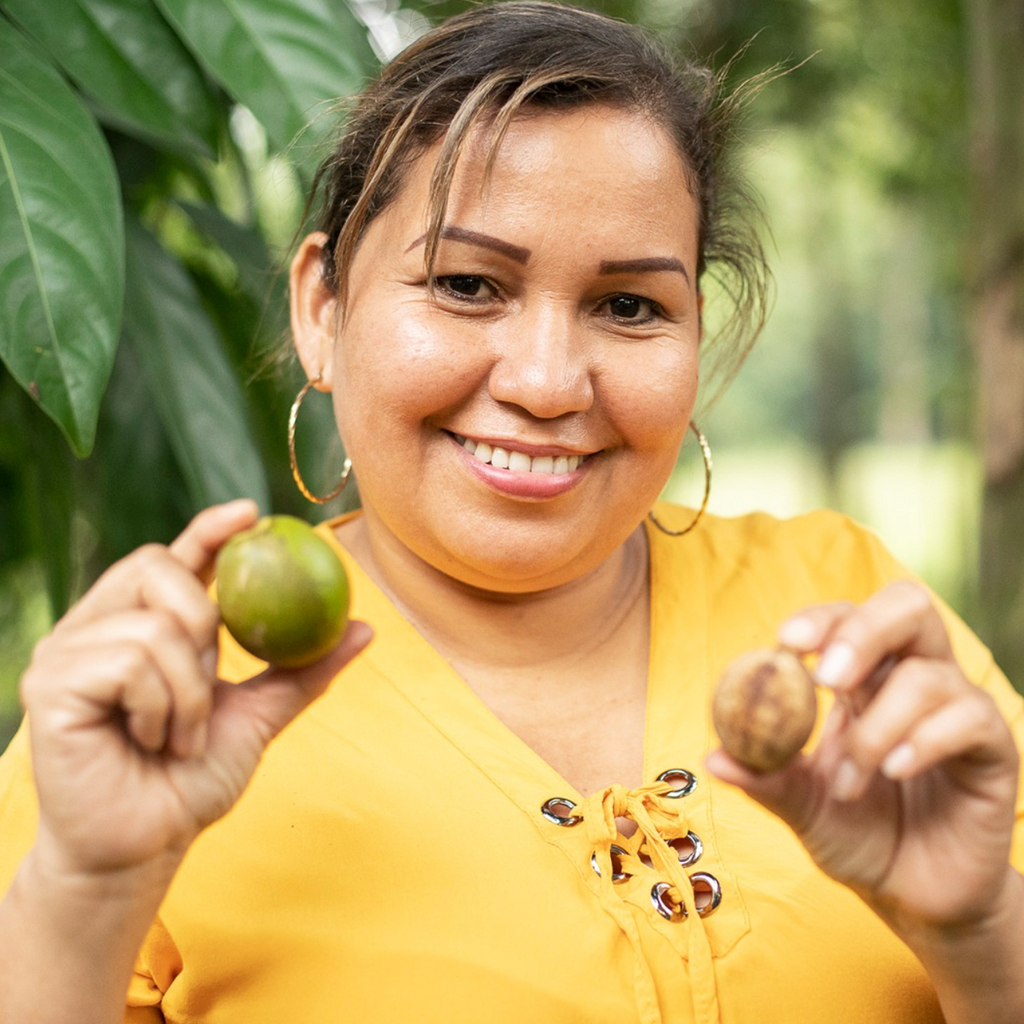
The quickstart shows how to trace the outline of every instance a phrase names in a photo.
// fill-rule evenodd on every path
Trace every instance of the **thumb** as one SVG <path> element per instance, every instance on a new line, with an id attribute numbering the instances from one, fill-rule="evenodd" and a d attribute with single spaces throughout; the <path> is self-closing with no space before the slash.
<path id="1" fill-rule="evenodd" d="M 706 757 L 705 766 L 712 775 L 743 790 L 749 796 L 784 821 L 800 836 L 811 820 L 821 798 L 820 779 L 812 767 L 812 758 L 801 754 L 788 765 L 778 771 L 762 774 L 750 771 L 723 750 L 718 748 Z"/>
<path id="2" fill-rule="evenodd" d="M 255 730 L 263 747 L 267 744 L 306 707 L 323 694 L 342 669 L 370 643 L 374 635 L 370 626 L 360 620 L 351 620 L 342 639 L 334 649 L 318 661 L 298 669 L 283 669 L 271 668 L 243 683 L 219 687 L 222 706 L 219 710 L 227 728 L 239 729 L 239 719 L 243 719 Z"/>

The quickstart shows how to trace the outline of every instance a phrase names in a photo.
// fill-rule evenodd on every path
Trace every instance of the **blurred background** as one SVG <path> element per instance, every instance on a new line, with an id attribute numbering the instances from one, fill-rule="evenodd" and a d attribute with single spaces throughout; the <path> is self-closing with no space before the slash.
<path id="1" fill-rule="evenodd" d="M 283 266 L 303 215 L 304 197 L 338 114 L 334 100 L 359 90 L 379 64 L 439 20 L 470 5 L 456 0 L 0 0 L 0 475 L 0 750 L 19 721 L 16 686 L 36 640 L 106 566 L 141 543 L 170 540 L 198 507 L 245 493 L 268 509 L 318 519 L 342 509 L 309 507 L 293 489 L 285 444 L 287 409 L 304 378 L 278 351 L 285 339 Z M 596 0 L 584 6 L 649 26 L 671 47 L 724 69 L 734 85 L 771 68 L 784 69 L 750 104 L 736 156 L 761 195 L 777 298 L 765 332 L 734 382 L 698 413 L 716 459 L 711 508 L 725 515 L 760 508 L 783 516 L 830 505 L 868 525 L 973 625 L 1018 687 L 1024 686 L 1024 9 L 1024 0 Z M 300 456 L 312 487 L 324 491 L 342 463 L 326 400 L 309 399 L 299 426 Z M 666 495 L 685 503 L 700 502 L 700 453 L 690 441 Z M 716 288 L 709 282 L 708 315 L 714 329 Z"/>

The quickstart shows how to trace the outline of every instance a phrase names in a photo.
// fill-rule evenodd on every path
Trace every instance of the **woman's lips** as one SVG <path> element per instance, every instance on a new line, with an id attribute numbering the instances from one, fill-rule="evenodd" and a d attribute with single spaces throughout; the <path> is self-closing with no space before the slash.
<path id="1" fill-rule="evenodd" d="M 463 460 L 475 476 L 502 493 L 517 497 L 541 499 L 556 497 L 573 489 L 584 476 L 583 467 L 593 455 L 587 454 L 567 453 L 563 450 L 549 448 L 541 454 L 531 454 L 525 451 L 470 439 L 461 435 L 450 434 L 460 447 Z M 539 450 L 536 446 L 530 446 L 533 451 Z"/>

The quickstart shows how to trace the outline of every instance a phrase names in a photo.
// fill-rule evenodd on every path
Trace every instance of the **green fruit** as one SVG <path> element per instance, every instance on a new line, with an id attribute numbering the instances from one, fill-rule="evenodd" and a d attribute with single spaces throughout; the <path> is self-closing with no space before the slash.
<path id="1" fill-rule="evenodd" d="M 244 649 L 273 665 L 290 668 L 306 665 L 322 657 L 338 644 L 347 627 L 350 585 L 344 568 L 334 549 L 305 522 L 292 516 L 269 516 L 260 520 L 250 529 L 234 536 L 222 547 L 217 560 L 217 599 L 225 626 Z"/>

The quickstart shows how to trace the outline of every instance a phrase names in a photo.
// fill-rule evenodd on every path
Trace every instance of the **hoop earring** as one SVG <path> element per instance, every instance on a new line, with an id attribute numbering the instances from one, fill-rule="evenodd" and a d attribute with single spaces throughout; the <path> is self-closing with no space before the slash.
<path id="1" fill-rule="evenodd" d="M 295 436 L 297 419 L 300 406 L 307 394 L 323 378 L 319 371 L 314 379 L 308 381 L 300 390 L 291 407 L 288 424 L 287 436 L 290 464 L 293 477 L 298 489 L 307 500 L 323 505 L 339 495 L 347 485 L 352 468 L 351 460 L 346 457 L 338 485 L 330 494 L 323 496 L 313 494 L 307 487 L 298 468 L 295 447 Z"/>
<path id="2" fill-rule="evenodd" d="M 705 437 L 691 420 L 689 426 L 696 436 L 701 449 L 704 464 L 705 476 L 705 487 L 702 503 L 699 510 L 693 520 L 684 528 L 680 530 L 672 530 L 663 525 L 657 518 L 652 510 L 648 513 L 648 517 L 657 529 L 669 536 L 678 537 L 687 534 L 695 528 L 705 513 L 710 496 L 712 473 L 712 459 L 710 447 Z"/>

